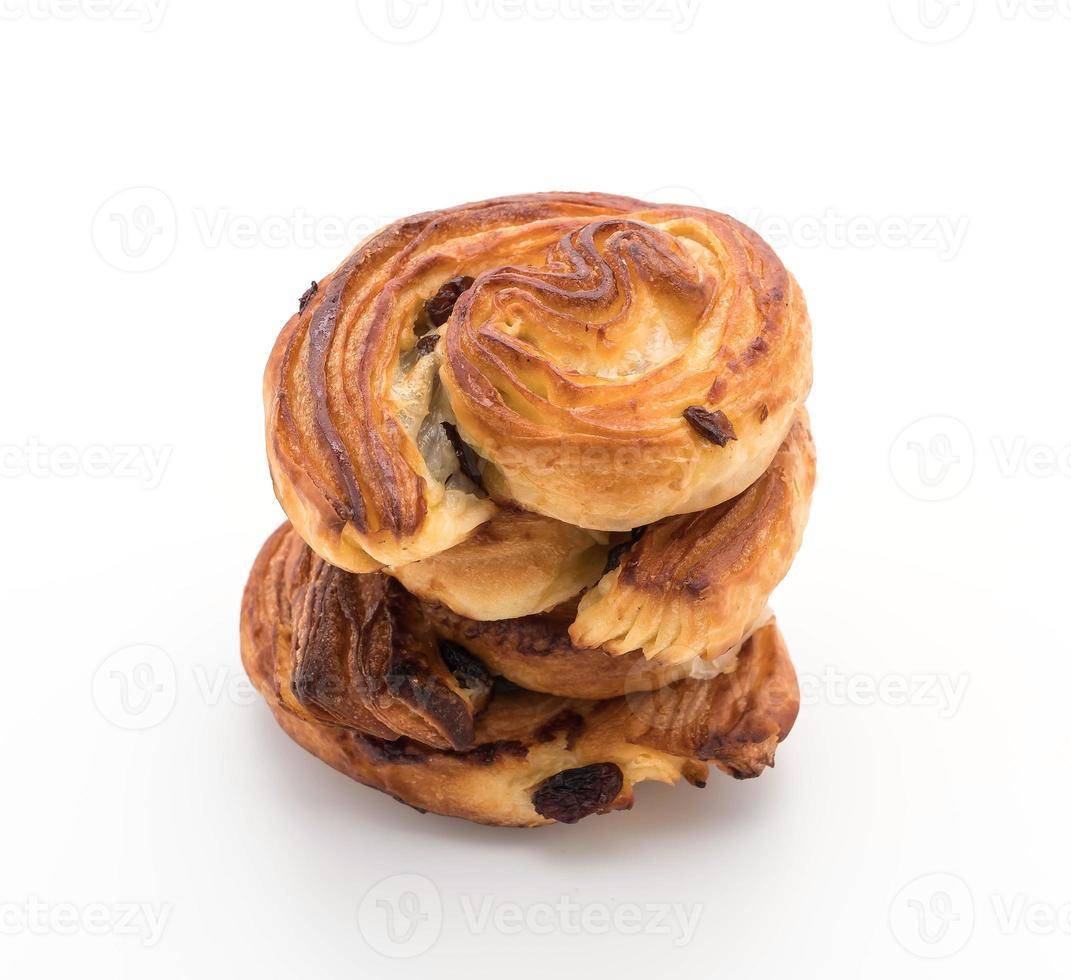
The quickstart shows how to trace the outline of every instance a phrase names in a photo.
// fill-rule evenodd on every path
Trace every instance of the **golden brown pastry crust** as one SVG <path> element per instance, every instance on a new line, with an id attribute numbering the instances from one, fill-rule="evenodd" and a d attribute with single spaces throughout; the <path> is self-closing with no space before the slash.
<path id="1" fill-rule="evenodd" d="M 815 453 L 806 410 L 801 409 L 796 422 L 768 468 L 756 482 L 730 501 L 698 513 L 668 518 L 651 526 L 622 558 L 619 566 L 604 577 L 580 599 L 578 614 L 569 631 L 573 643 L 581 647 L 598 647 L 619 655 L 642 649 L 645 656 L 668 664 L 719 657 L 748 634 L 771 594 L 787 572 L 801 544 L 815 479 Z"/>
<path id="2" fill-rule="evenodd" d="M 489 676 L 465 685 L 444 662 L 437 637 L 416 600 L 391 579 L 380 574 L 352 574 L 330 565 L 314 554 L 287 524 L 267 539 L 256 560 L 242 601 L 243 630 L 258 658 L 257 670 L 263 685 L 270 683 L 275 702 L 285 711 L 306 721 L 355 730 L 389 739 L 404 735 L 441 748 L 461 749 L 473 745 L 475 717 L 490 692 Z"/>
<path id="3" fill-rule="evenodd" d="M 638 652 L 615 657 L 602 650 L 577 648 L 569 642 L 568 627 L 577 612 L 575 598 L 542 615 L 490 622 L 471 621 L 436 603 L 421 602 L 381 573 L 349 574 L 322 561 L 286 523 L 263 545 L 250 579 L 260 584 L 247 590 L 246 603 L 256 597 L 262 608 L 249 612 L 255 622 L 273 623 L 278 697 L 295 713 L 388 737 L 392 731 L 412 735 L 430 743 L 462 747 L 468 723 L 459 713 L 474 694 L 453 684 L 439 649 L 439 639 L 461 646 L 493 673 L 529 689 L 568 697 L 603 699 L 657 687 L 688 675 L 691 666 L 650 663 Z M 413 717 L 414 706 L 433 716 Z M 731 669 L 735 656 L 730 652 L 723 665 Z M 362 624 L 375 624 L 378 629 L 361 632 Z M 427 729 L 436 724 L 440 741 Z"/>
<path id="4" fill-rule="evenodd" d="M 366 734 L 332 719 L 313 717 L 297 699 L 285 696 L 293 680 L 280 676 L 280 667 L 297 669 L 295 661 L 280 656 L 280 646 L 293 640 L 287 619 L 297 605 L 289 600 L 294 575 L 301 577 L 303 563 L 316 561 L 287 546 L 287 532 L 283 528 L 268 541 L 252 570 L 243 601 L 241 629 L 243 663 L 252 681 L 266 699 L 280 726 L 301 745 L 345 774 L 420 809 L 496 825 L 533 826 L 631 806 L 633 784 L 650 779 L 674 783 L 681 775 L 700 786 L 705 783 L 708 761 L 739 779 L 756 775 L 773 762 L 775 747 L 790 731 L 798 709 L 797 681 L 779 632 L 773 624 L 762 627 L 741 649 L 736 670 L 709 680 L 685 680 L 666 687 L 604 701 L 567 699 L 501 686 L 474 708 L 475 720 L 468 750 L 434 747 L 413 738 Z"/>
<path id="5" fill-rule="evenodd" d="M 670 516 L 707 509 L 739 493 L 763 473 L 811 386 L 810 325 L 802 292 L 771 249 L 754 232 L 728 216 L 702 209 L 633 202 L 596 220 L 573 212 L 572 202 L 561 201 L 553 218 L 501 229 L 492 248 L 509 264 L 484 272 L 459 299 L 445 334 L 442 378 L 463 436 L 489 463 L 484 478 L 493 495 L 578 526 L 621 532 Z M 687 410 L 720 414 L 723 435 L 717 443 L 687 421 Z"/>
<path id="6" fill-rule="evenodd" d="M 492 622 L 477 621 L 460 616 L 440 604 L 423 603 L 423 611 L 439 635 L 464 647 L 485 664 L 492 673 L 503 676 L 528 690 L 577 698 L 608 699 L 634 691 L 650 690 L 688 676 L 691 670 L 690 663 L 664 664 L 648 661 L 639 651 L 613 657 L 603 650 L 578 648 L 571 643 L 568 630 L 576 614 L 577 603 L 574 598 L 543 614 Z M 730 670 L 736 656 L 729 651 L 723 665 Z M 712 664 L 708 676 L 716 672 Z"/>
<path id="7" fill-rule="evenodd" d="M 322 557 L 351 571 L 406 565 L 454 547 L 509 502 L 578 527 L 622 531 L 674 514 L 702 510 L 738 494 L 766 468 L 810 386 L 810 328 L 801 291 L 765 242 L 737 221 L 702 209 L 653 205 L 610 195 L 557 193 L 497 199 L 403 219 L 364 242 L 309 298 L 279 336 L 265 375 L 268 454 L 277 494 L 293 524 Z M 456 423 L 457 433 L 483 457 L 480 476 L 491 498 L 450 469 L 439 421 Z M 475 277 L 446 322 L 417 337 L 427 300 L 458 275 Z M 684 420 L 689 407 L 722 413 L 735 437 L 719 446 Z M 435 396 L 440 365 L 445 399 Z"/>
<path id="8" fill-rule="evenodd" d="M 630 546 L 628 536 L 588 531 L 505 506 L 462 543 L 435 556 L 387 571 L 425 601 L 441 604 L 465 618 L 483 621 L 515 620 L 550 609 L 587 591 L 570 633 L 577 648 L 600 648 L 618 654 L 641 650 L 647 657 L 677 664 L 696 659 L 715 660 L 746 637 L 772 591 L 785 575 L 802 541 L 814 484 L 815 456 L 806 409 L 801 409 L 792 429 L 763 476 L 735 499 L 696 514 L 667 518 L 645 529 L 641 539 Z M 568 693 L 515 678 L 527 688 Z"/>
<path id="9" fill-rule="evenodd" d="M 409 591 L 428 601 L 443 603 L 462 616 L 487 621 L 512 619 L 546 611 L 579 594 L 602 576 L 610 549 L 610 536 L 601 532 L 593 532 L 511 507 L 503 507 L 461 543 L 427 559 L 383 570 L 396 577 Z"/>

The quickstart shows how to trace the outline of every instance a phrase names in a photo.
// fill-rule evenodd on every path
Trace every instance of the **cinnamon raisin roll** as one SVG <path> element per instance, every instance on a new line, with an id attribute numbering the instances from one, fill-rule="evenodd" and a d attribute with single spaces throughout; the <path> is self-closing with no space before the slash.
<path id="1" fill-rule="evenodd" d="M 800 699 L 795 675 L 776 625 L 764 625 L 742 646 L 734 670 L 709 680 L 688 680 L 603 701 L 555 697 L 492 681 L 477 660 L 462 651 L 431 654 L 422 620 L 391 608 L 398 585 L 380 575 L 347 577 L 380 583 L 384 592 L 363 581 L 351 595 L 339 587 L 347 573 L 334 569 L 326 580 L 317 577 L 327 570 L 284 527 L 269 540 L 254 566 L 243 600 L 241 631 L 243 661 L 250 678 L 269 703 L 280 726 L 301 745 L 347 775 L 415 807 L 489 824 L 525 827 L 567 821 L 632 806 L 634 784 L 646 780 L 705 784 L 710 763 L 738 779 L 756 776 L 773 763 L 776 746 L 790 733 Z M 383 687 L 369 682 L 376 676 L 397 679 Z"/>
<path id="2" fill-rule="evenodd" d="M 551 193 L 496 199 L 403 219 L 373 236 L 306 296 L 278 339 L 265 375 L 268 454 L 277 495 L 300 534 L 324 559 L 353 572 L 400 568 L 454 548 L 508 505 L 589 532 L 620 532 L 716 506 L 742 492 L 768 468 L 810 385 L 810 328 L 803 296 L 794 280 L 759 235 L 725 215 L 692 207 L 657 205 L 610 195 Z M 565 548 L 565 577 L 554 576 L 546 600 L 590 586 L 592 562 L 575 562 L 576 549 Z"/>

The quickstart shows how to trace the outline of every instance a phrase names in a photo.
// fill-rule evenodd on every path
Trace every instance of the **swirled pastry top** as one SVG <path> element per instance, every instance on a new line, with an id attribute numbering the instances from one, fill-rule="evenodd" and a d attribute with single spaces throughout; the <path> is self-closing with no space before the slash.
<path id="1" fill-rule="evenodd" d="M 269 457 L 278 496 L 299 533 L 328 560 L 357 572 L 420 560 L 461 542 L 504 501 L 578 527 L 614 532 L 715 505 L 740 492 L 767 468 L 810 385 L 810 328 L 802 292 L 760 236 L 730 217 L 694 207 L 657 205 L 610 195 L 553 193 L 496 199 L 403 219 L 366 241 L 307 297 L 276 343 L 265 378 Z"/>

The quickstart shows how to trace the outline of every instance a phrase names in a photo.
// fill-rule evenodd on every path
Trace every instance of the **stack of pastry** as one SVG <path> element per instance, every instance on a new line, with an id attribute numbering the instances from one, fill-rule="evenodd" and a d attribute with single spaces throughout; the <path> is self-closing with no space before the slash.
<path id="1" fill-rule="evenodd" d="M 244 667 L 291 738 L 342 772 L 417 808 L 491 824 L 532 826 L 630 807 L 639 781 L 706 783 L 710 766 L 741 779 L 762 773 L 794 722 L 800 701 L 795 673 L 766 601 L 799 550 L 814 480 L 814 451 L 803 404 L 811 383 L 810 326 L 801 289 L 767 244 L 748 227 L 720 213 L 599 194 L 551 193 L 502 198 L 414 216 L 394 223 L 363 242 L 332 275 L 309 288 L 275 344 L 265 374 L 268 454 L 275 490 L 289 521 L 268 539 L 253 567 L 241 608 Z"/>

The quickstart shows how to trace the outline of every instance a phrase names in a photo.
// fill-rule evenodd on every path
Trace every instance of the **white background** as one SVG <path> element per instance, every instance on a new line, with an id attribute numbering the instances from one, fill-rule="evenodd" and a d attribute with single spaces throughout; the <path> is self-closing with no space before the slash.
<path id="1" fill-rule="evenodd" d="M 895 978 L 1066 977 L 1071 954 L 1067 752 L 1069 488 L 1067 252 L 1070 5 L 993 0 L 870 2 L 575 0 L 398 3 L 393 29 L 381 4 L 346 2 L 0 0 L 2 112 L 0 434 L 3 627 L 3 804 L 0 808 L 0 975 L 15 978 L 610 976 Z M 537 831 L 493 830 L 418 814 L 331 771 L 289 742 L 242 680 L 236 632 L 240 591 L 257 547 L 280 519 L 263 459 L 259 382 L 269 346 L 309 281 L 328 273 L 369 228 L 400 215 L 499 194 L 543 189 L 607 190 L 728 210 L 760 228 L 804 285 L 814 322 L 815 387 L 810 403 L 820 454 L 820 481 L 804 551 L 773 601 L 804 682 L 805 706 L 774 770 L 749 783 L 715 778 L 706 790 L 641 786 L 634 811 Z M 646 904 L 697 912 L 696 934 L 661 933 Z M 640 935 L 601 921 L 638 905 Z M 385 901 L 409 944 L 387 952 Z M 551 909 L 565 898 L 588 917 Z"/>

